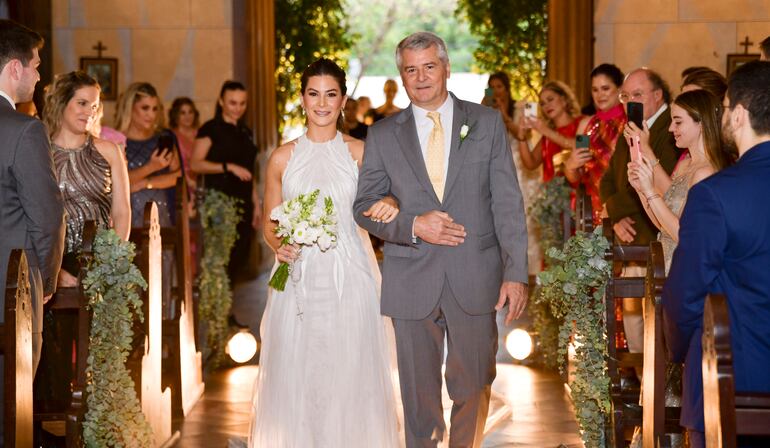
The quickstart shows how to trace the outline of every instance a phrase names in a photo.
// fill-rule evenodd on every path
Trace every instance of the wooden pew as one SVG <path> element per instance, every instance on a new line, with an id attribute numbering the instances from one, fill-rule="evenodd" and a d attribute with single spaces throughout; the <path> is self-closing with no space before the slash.
<path id="1" fill-rule="evenodd" d="M 617 243 L 612 225 L 609 219 L 603 219 L 603 233 L 610 243 L 610 247 L 605 254 L 605 258 L 613 267 L 613 273 L 608 282 L 605 295 L 605 315 L 607 331 L 608 373 L 610 380 L 610 392 L 612 407 L 609 432 L 606 439 L 611 442 L 611 446 L 624 447 L 627 431 L 642 424 L 642 416 L 639 406 L 639 389 L 626 390 L 622 387 L 620 369 L 626 367 L 642 368 L 643 364 L 642 353 L 631 353 L 619 345 L 623 335 L 623 321 L 616 317 L 620 298 L 643 298 L 645 294 L 645 277 L 620 277 L 620 272 L 624 263 L 635 262 L 642 266 L 646 265 L 649 254 L 649 246 L 621 245 Z"/>
<path id="2" fill-rule="evenodd" d="M 44 401 L 46 397 L 35 397 L 35 409 L 34 420 L 40 422 L 54 422 L 63 420 L 65 424 L 66 446 L 72 448 L 83 446 L 82 433 L 82 424 L 85 418 L 86 410 L 86 389 L 87 381 L 86 370 L 89 351 L 89 342 L 91 322 L 91 312 L 88 307 L 88 300 L 82 288 L 78 287 L 58 288 L 49 305 L 51 310 L 74 311 L 77 317 L 76 323 L 75 356 L 74 374 L 72 378 L 59 378 L 70 383 L 70 393 L 68 403 L 55 403 L 51 406 Z M 84 225 L 80 258 L 83 266 L 79 275 L 81 285 L 86 273 L 85 267 L 93 260 L 93 245 L 96 235 L 97 229 L 94 221 L 86 221 Z M 42 362 L 38 372 L 43 367 Z"/>
<path id="3" fill-rule="evenodd" d="M 0 351 L 3 361 L 3 400 L 3 438 L 0 442 L 5 447 L 31 447 L 33 443 L 33 383 L 32 324 L 32 304 L 27 260 L 23 250 L 15 249 L 9 254 L 4 303 L 4 321 L 0 323 Z"/>
<path id="4" fill-rule="evenodd" d="M 162 385 L 162 301 L 161 230 L 159 222 L 157 205 L 152 201 L 145 206 L 141 242 L 137 250 L 135 261 L 149 286 L 143 295 L 143 304 L 144 320 L 141 324 L 144 337 L 140 358 L 135 351 L 127 363 L 134 379 L 143 412 L 153 431 L 154 447 L 172 446 L 179 437 L 179 432 L 172 433 L 171 389 Z"/>
<path id="5" fill-rule="evenodd" d="M 665 264 L 662 245 L 659 241 L 650 243 L 647 274 L 645 284 L 645 296 L 643 305 L 644 319 L 644 361 L 642 394 L 643 412 L 643 446 L 658 447 L 671 446 L 665 435 L 673 433 L 682 433 L 683 429 L 679 425 L 680 407 L 667 407 L 665 401 L 665 392 L 667 380 L 667 368 L 669 364 L 663 328 L 662 292 L 665 281 Z"/>
<path id="6" fill-rule="evenodd" d="M 702 364 L 706 442 L 708 448 L 733 448 L 737 446 L 737 436 L 770 436 L 770 393 L 758 393 L 736 392 L 735 388 L 730 331 L 729 311 L 726 297 L 719 294 L 710 294 L 706 300 L 704 314 L 702 342 L 703 357 Z"/>
<path id="7" fill-rule="evenodd" d="M 163 298 L 170 303 L 171 315 L 162 319 L 162 333 L 163 355 L 162 364 L 163 386 L 171 389 L 173 418 L 182 418 L 188 414 L 203 394 L 204 386 L 202 375 L 202 356 L 196 347 L 196 326 L 193 292 L 192 259 L 190 249 L 190 236 L 189 199 L 185 177 L 178 178 L 176 190 L 175 227 L 159 229 L 163 249 L 174 251 L 176 284 L 171 290 L 171 297 Z M 137 260 L 143 248 L 143 239 L 148 237 L 148 227 L 146 223 L 144 227 L 132 229 L 131 240 L 137 244 Z"/>

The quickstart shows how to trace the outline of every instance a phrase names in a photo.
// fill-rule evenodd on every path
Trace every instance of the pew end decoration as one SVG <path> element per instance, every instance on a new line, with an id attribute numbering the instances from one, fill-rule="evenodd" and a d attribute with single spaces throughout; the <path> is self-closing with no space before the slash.
<path id="1" fill-rule="evenodd" d="M 564 371 L 568 347 L 571 341 L 575 349 L 575 378 L 570 386 L 577 419 L 580 425 L 582 437 L 586 447 L 603 447 L 605 442 L 604 428 L 610 411 L 609 379 L 607 375 L 604 295 L 611 272 L 611 266 L 605 259 L 605 254 L 609 247 L 609 243 L 602 233 L 602 227 L 597 227 L 592 233 L 578 232 L 565 243 L 563 250 L 552 246 L 548 251 L 549 267 L 538 275 L 539 292 L 534 301 L 547 306 L 553 316 L 561 321 L 558 336 L 558 355 L 560 371 Z"/>
<path id="2" fill-rule="evenodd" d="M 528 211 L 539 226 L 534 230 L 539 231 L 541 246 L 545 252 L 544 257 L 548 265 L 551 261 L 548 255 L 549 248 L 562 248 L 566 240 L 563 225 L 565 218 L 571 217 L 572 213 L 570 209 L 570 187 L 562 176 L 557 176 L 550 181 L 540 186 Z M 558 334 L 561 323 L 552 313 L 546 303 L 535 300 L 530 300 L 528 306 L 528 312 L 532 319 L 532 328 L 537 340 L 537 347 L 536 354 L 539 362 L 547 369 L 556 370 L 559 364 L 558 345 Z M 540 285 L 536 285 L 533 292 L 533 298 L 540 295 Z"/>
<path id="3" fill-rule="evenodd" d="M 87 377 L 87 411 L 83 425 L 83 436 L 86 446 L 151 446 L 152 431 L 143 413 L 135 389 L 135 385 L 125 363 L 132 348 L 134 316 L 143 322 L 142 303 L 138 288 L 147 289 L 147 284 L 134 264 L 135 244 L 123 240 L 111 229 L 98 231 L 94 244 L 94 257 L 83 280 L 83 286 L 93 313 L 90 336 L 90 348 L 86 373 Z"/>
<path id="4" fill-rule="evenodd" d="M 201 271 L 198 283 L 200 294 L 199 309 L 200 321 L 206 325 L 206 346 L 211 367 L 216 369 L 225 359 L 225 349 L 229 337 L 228 318 L 232 302 L 232 292 L 227 270 L 231 251 L 238 237 L 237 225 L 243 212 L 240 206 L 240 201 L 215 190 L 207 190 L 199 210 L 203 235 L 204 248 L 201 260 Z"/>

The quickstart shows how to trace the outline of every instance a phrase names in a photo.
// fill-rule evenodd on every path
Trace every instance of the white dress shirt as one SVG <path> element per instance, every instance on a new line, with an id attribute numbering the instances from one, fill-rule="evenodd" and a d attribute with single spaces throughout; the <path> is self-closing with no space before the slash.
<path id="1" fill-rule="evenodd" d="M 668 107 L 668 106 L 665 102 L 658 110 L 658 111 L 647 120 L 646 119 L 647 127 L 651 129 L 654 123 L 657 119 Z"/>
<path id="2" fill-rule="evenodd" d="M 452 137 L 453 114 L 454 102 L 451 95 L 447 95 L 447 99 L 436 111 L 440 116 L 441 125 L 444 132 L 444 180 L 446 183 L 446 177 L 450 152 Z M 412 109 L 415 121 L 419 143 L 424 160 L 427 158 L 427 148 L 429 138 L 434 126 L 433 121 L 426 115 L 429 111 L 412 104 Z"/>
<path id="3" fill-rule="evenodd" d="M 7 100 L 10 103 L 14 110 L 16 109 L 16 106 L 12 98 L 5 92 L 1 90 L 0 91 L 0 96 L 1 96 Z"/>

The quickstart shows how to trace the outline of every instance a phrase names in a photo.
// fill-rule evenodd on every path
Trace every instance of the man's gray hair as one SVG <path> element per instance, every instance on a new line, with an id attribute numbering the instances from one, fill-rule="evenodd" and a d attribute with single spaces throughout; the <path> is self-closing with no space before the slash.
<path id="1" fill-rule="evenodd" d="M 444 65 L 448 65 L 449 61 L 446 44 L 440 37 L 433 33 L 424 31 L 414 33 L 403 39 L 398 45 L 395 54 L 397 67 L 401 72 L 402 66 L 402 53 L 404 49 L 417 50 L 423 50 L 431 47 L 432 46 L 436 46 L 438 50 L 438 54 L 439 58 Z"/>

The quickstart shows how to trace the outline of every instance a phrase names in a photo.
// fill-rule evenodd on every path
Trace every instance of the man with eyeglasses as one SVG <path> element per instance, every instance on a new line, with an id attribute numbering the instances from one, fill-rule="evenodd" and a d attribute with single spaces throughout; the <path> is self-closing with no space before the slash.
<path id="1" fill-rule="evenodd" d="M 643 105 L 644 130 L 629 122 L 624 130 L 623 137 L 618 139 L 607 170 L 600 183 L 600 198 L 612 223 L 617 239 L 623 244 L 646 245 L 657 238 L 657 229 L 645 212 L 638 196 L 628 181 L 627 166 L 631 159 L 629 143 L 635 139 L 647 144 L 641 144 L 641 153 L 655 164 L 654 173 L 666 173 L 670 175 L 678 159 L 678 154 L 672 134 L 668 130 L 672 120 L 667 106 L 671 98 L 670 92 L 664 80 L 655 72 L 646 68 L 639 68 L 628 74 L 623 83 L 619 96 L 621 102 L 627 106 L 628 102 L 637 102 Z M 644 326 L 640 298 L 625 298 L 623 302 L 623 317 L 625 333 L 629 351 L 633 353 L 643 352 L 643 338 Z M 624 266 L 623 275 L 630 277 L 645 276 L 645 268 L 637 265 Z"/>

